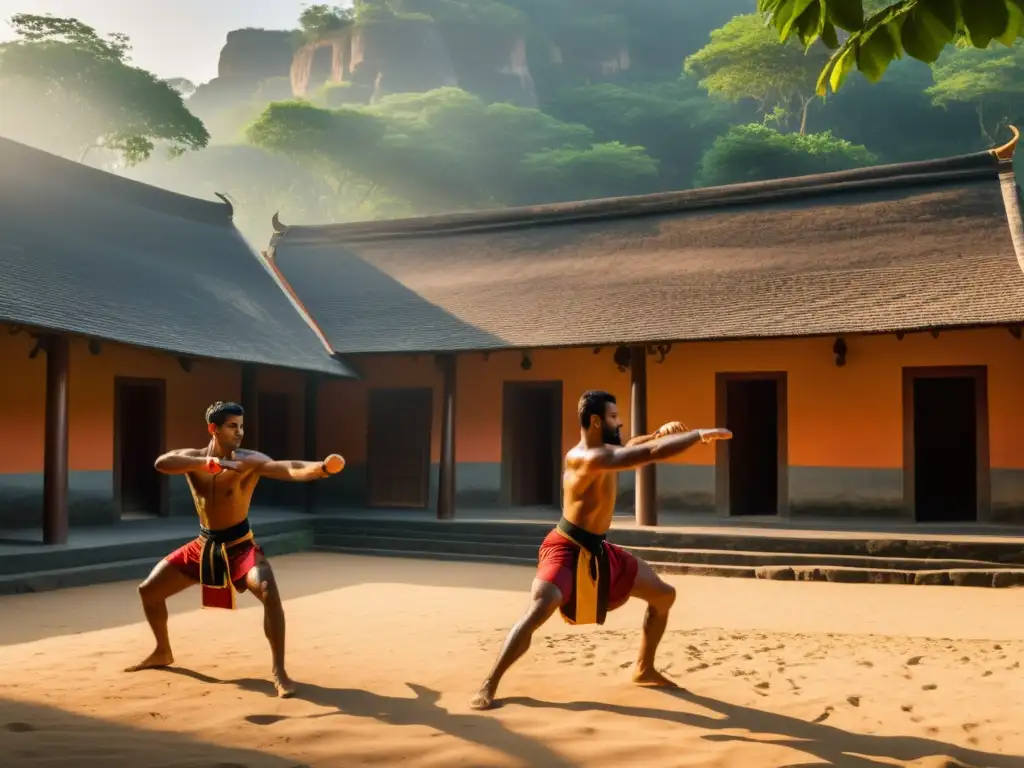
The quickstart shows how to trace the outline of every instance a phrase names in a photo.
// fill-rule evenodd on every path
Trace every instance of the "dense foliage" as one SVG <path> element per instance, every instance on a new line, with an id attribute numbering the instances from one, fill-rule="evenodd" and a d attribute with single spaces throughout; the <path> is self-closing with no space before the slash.
<path id="1" fill-rule="evenodd" d="M 278 209 L 286 221 L 338 221 L 643 193 L 772 178 L 969 152 L 1007 140 L 1007 126 L 1023 117 L 1024 43 L 983 42 L 977 20 L 969 15 L 957 28 L 960 42 L 935 53 L 932 67 L 910 59 L 896 61 L 878 84 L 856 73 L 840 91 L 824 97 L 816 90 L 819 74 L 829 61 L 829 33 L 807 36 L 804 23 L 780 24 L 786 0 L 760 3 L 774 12 L 775 29 L 751 11 L 751 0 L 696 3 L 686 0 L 361 0 L 349 9 L 313 4 L 304 9 L 295 42 L 367 33 L 369 41 L 414 39 L 387 35 L 429 32 L 463 74 L 458 85 L 369 97 L 374 85 L 354 82 L 311 85 L 306 100 L 280 101 L 287 78 L 265 79 L 248 101 L 229 103 L 206 123 L 222 144 L 174 161 L 156 157 L 129 172 L 138 178 L 207 197 L 215 190 L 233 196 L 239 222 L 258 243 L 265 243 L 269 214 Z M 205 128 L 180 105 L 194 87 L 181 79 L 160 80 L 127 64 L 128 41 L 117 35 L 104 38 L 74 19 L 23 16 L 22 37 L 0 56 L 0 90 L 23 95 L 19 118 L 37 108 L 61 116 L 44 131 L 13 133 L 16 137 L 74 157 L 87 145 L 115 151 L 92 153 L 90 162 L 109 164 L 111 156 L 139 160 L 158 142 L 178 151 L 204 146 Z M 506 77 L 515 49 L 526 67 L 533 108 L 504 102 L 487 78 Z M 854 0 L 817 0 L 800 7 L 827 7 L 833 15 L 862 4 Z M 839 29 L 859 29 L 856 7 L 850 18 L 828 18 Z M 911 11 L 900 29 L 912 29 L 922 11 Z M 867 14 L 887 6 L 886 0 L 867 0 Z"/>

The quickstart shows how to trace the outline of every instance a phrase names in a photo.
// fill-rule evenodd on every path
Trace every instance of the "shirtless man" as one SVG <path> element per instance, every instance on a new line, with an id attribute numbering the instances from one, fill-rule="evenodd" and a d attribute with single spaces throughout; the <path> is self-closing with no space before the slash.
<path id="1" fill-rule="evenodd" d="M 635 438 L 623 447 L 620 435 L 622 425 L 614 395 L 600 391 L 584 392 L 578 406 L 582 440 L 568 452 L 565 460 L 563 518 L 540 546 L 538 570 L 533 582 L 530 605 L 508 635 L 492 670 L 469 706 L 479 710 L 491 707 L 502 676 L 530 647 L 532 635 L 559 609 L 568 624 L 603 623 L 606 612 L 622 606 L 633 596 L 648 603 L 639 655 L 632 679 L 641 686 L 676 686 L 654 668 L 654 655 L 667 625 L 668 615 L 675 600 L 675 589 L 660 578 L 645 561 L 604 540 L 611 524 L 617 492 L 616 473 L 674 457 L 698 442 L 704 443 L 731 438 L 732 433 L 724 428 L 687 431 L 679 422 L 668 423 L 652 434 Z"/>
<path id="2" fill-rule="evenodd" d="M 244 409 L 234 402 L 216 402 L 205 411 L 210 441 L 206 448 L 174 450 L 159 457 L 154 464 L 157 471 L 170 475 L 185 475 L 200 519 L 201 535 L 160 561 L 138 589 L 145 614 L 156 640 L 156 648 L 143 662 L 128 668 L 128 672 L 169 666 L 174 662 L 168 635 L 166 599 L 200 582 L 204 607 L 235 608 L 235 593 L 249 591 L 264 605 L 264 630 L 271 647 L 273 681 L 280 697 L 293 695 L 297 687 L 285 671 L 285 618 L 281 599 L 271 567 L 253 538 L 248 519 L 250 500 L 260 478 L 307 482 L 337 474 L 345 466 L 342 457 L 333 453 L 322 462 L 276 461 L 259 452 L 239 449 L 243 436 Z"/>

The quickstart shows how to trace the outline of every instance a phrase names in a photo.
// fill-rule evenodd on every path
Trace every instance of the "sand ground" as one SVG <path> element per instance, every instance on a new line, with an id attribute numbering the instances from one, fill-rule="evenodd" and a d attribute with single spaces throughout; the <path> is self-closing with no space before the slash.
<path id="1" fill-rule="evenodd" d="M 652 766 L 761 768 L 888 765 L 1024 767 L 1024 590 L 848 585 L 673 577 L 680 596 L 661 649 L 660 667 L 688 688 L 677 694 L 635 688 L 629 682 L 644 606 L 632 603 L 610 615 L 605 627 L 569 627 L 556 618 L 542 630 L 527 657 L 505 678 L 500 709 L 478 714 L 467 707 L 509 627 L 524 607 L 532 573 L 529 568 L 313 554 L 277 558 L 274 564 L 287 601 L 290 674 L 304 684 L 295 700 L 273 698 L 260 607 L 247 595 L 239 612 L 200 610 L 197 590 L 171 601 L 176 669 L 127 674 L 120 671 L 149 651 L 152 645 L 131 582 L 0 599 L 0 766 L 179 768 L 299 768 L 303 766 Z"/>

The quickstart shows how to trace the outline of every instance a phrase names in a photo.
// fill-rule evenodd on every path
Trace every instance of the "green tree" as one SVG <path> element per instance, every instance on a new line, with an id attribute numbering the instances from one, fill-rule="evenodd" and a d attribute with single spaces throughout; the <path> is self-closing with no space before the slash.
<path id="1" fill-rule="evenodd" d="M 954 47 L 943 53 L 933 67 L 934 83 L 927 91 L 937 106 L 945 106 L 952 103 L 963 103 L 972 106 L 977 113 L 981 134 L 990 145 L 998 143 L 1001 133 L 1015 119 L 1024 115 L 1024 42 L 1017 41 L 1011 47 L 993 46 L 983 50 L 966 46 Z"/>
<path id="2" fill-rule="evenodd" d="M 598 83 L 560 91 L 546 107 L 546 111 L 564 122 L 586 125 L 600 142 L 621 142 L 627 145 L 644 147 L 648 155 L 660 161 L 659 188 L 685 188 L 690 185 L 700 156 L 717 136 L 727 128 L 735 108 L 720 100 L 711 100 L 692 78 L 684 77 L 665 82 L 619 84 L 615 83 Z"/>
<path id="3" fill-rule="evenodd" d="M 0 112 L 0 129 L 3 133 L 49 144 L 46 148 L 82 160 L 91 149 L 101 148 L 117 153 L 129 166 L 149 157 L 159 142 L 174 156 L 206 146 L 210 138 L 202 122 L 188 111 L 174 86 L 128 63 L 129 41 L 123 34 L 100 37 L 94 29 L 75 19 L 22 14 L 14 16 L 10 22 L 19 39 L 0 46 L 0 98 L 5 106 Z"/>
<path id="4" fill-rule="evenodd" d="M 968 46 L 985 49 L 995 40 L 1009 47 L 1024 31 L 1024 2 L 1018 0 L 838 0 L 758 0 L 758 10 L 767 15 L 783 41 L 795 36 L 807 46 L 819 39 L 835 51 L 820 74 L 817 89 L 822 96 L 829 86 L 837 92 L 848 74 L 856 69 L 873 82 L 880 79 L 892 61 L 905 55 L 929 63 L 934 63 L 946 47 L 962 41 Z"/>
<path id="5" fill-rule="evenodd" d="M 708 44 L 687 58 L 684 66 L 685 72 L 700 79 L 700 84 L 712 95 L 735 101 L 750 99 L 756 102 L 762 114 L 769 114 L 778 108 L 787 113 L 793 109 L 800 115 L 799 134 L 806 134 L 809 107 L 815 98 L 816 77 L 829 56 L 823 46 L 812 46 L 807 52 L 795 41 L 781 42 L 756 13 L 735 17 L 722 27 L 712 32 Z"/>
<path id="6" fill-rule="evenodd" d="M 327 175 L 348 209 L 347 215 L 393 215 L 395 211 L 425 213 L 459 209 L 548 202 L 583 197 L 634 193 L 651 189 L 657 177 L 657 163 L 639 147 L 596 142 L 593 132 L 584 126 L 566 123 L 536 110 L 501 103 L 489 105 L 458 88 L 443 88 L 424 93 L 397 94 L 385 97 L 373 106 L 330 110 L 299 102 L 272 104 L 248 129 L 249 140 L 259 147 L 286 155 Z"/>
<path id="7" fill-rule="evenodd" d="M 696 181 L 698 186 L 710 186 L 791 177 L 842 170 L 869 165 L 877 161 L 875 156 L 865 148 L 836 137 L 830 132 L 802 135 L 780 132 L 761 123 L 735 126 L 718 138 L 702 158 Z"/>
<path id="8" fill-rule="evenodd" d="M 322 39 L 353 24 L 356 12 L 354 7 L 345 8 L 323 4 L 312 4 L 304 7 L 299 18 L 300 28 L 304 37 L 311 41 Z"/>

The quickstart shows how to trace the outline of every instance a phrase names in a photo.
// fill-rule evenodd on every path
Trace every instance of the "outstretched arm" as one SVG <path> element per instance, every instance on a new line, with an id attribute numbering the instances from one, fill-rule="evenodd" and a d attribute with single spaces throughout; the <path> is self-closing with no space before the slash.
<path id="1" fill-rule="evenodd" d="M 651 441 L 668 435 L 681 433 L 689 430 L 683 423 L 677 421 L 666 423 L 654 432 L 650 434 L 637 436 L 630 439 L 624 446 L 629 447 L 646 444 Z"/>
<path id="2" fill-rule="evenodd" d="M 693 430 L 654 439 L 640 445 L 627 446 L 596 451 L 586 461 L 587 468 L 591 470 L 620 471 L 634 468 L 658 461 L 662 461 L 682 453 L 697 442 L 709 443 L 716 440 L 729 439 L 733 436 L 729 430 L 718 428 L 714 429 Z"/>
<path id="3" fill-rule="evenodd" d="M 202 455 L 198 449 L 179 449 L 164 454 L 156 459 L 154 466 L 157 471 L 169 475 L 178 475 L 207 470 L 209 458 Z"/>
<path id="4" fill-rule="evenodd" d="M 326 478 L 341 471 L 345 464 L 344 459 L 336 454 L 332 454 L 322 461 L 318 462 L 291 460 L 274 461 L 266 457 L 255 468 L 256 473 L 261 477 L 278 480 L 301 482 L 306 482 Z"/>

